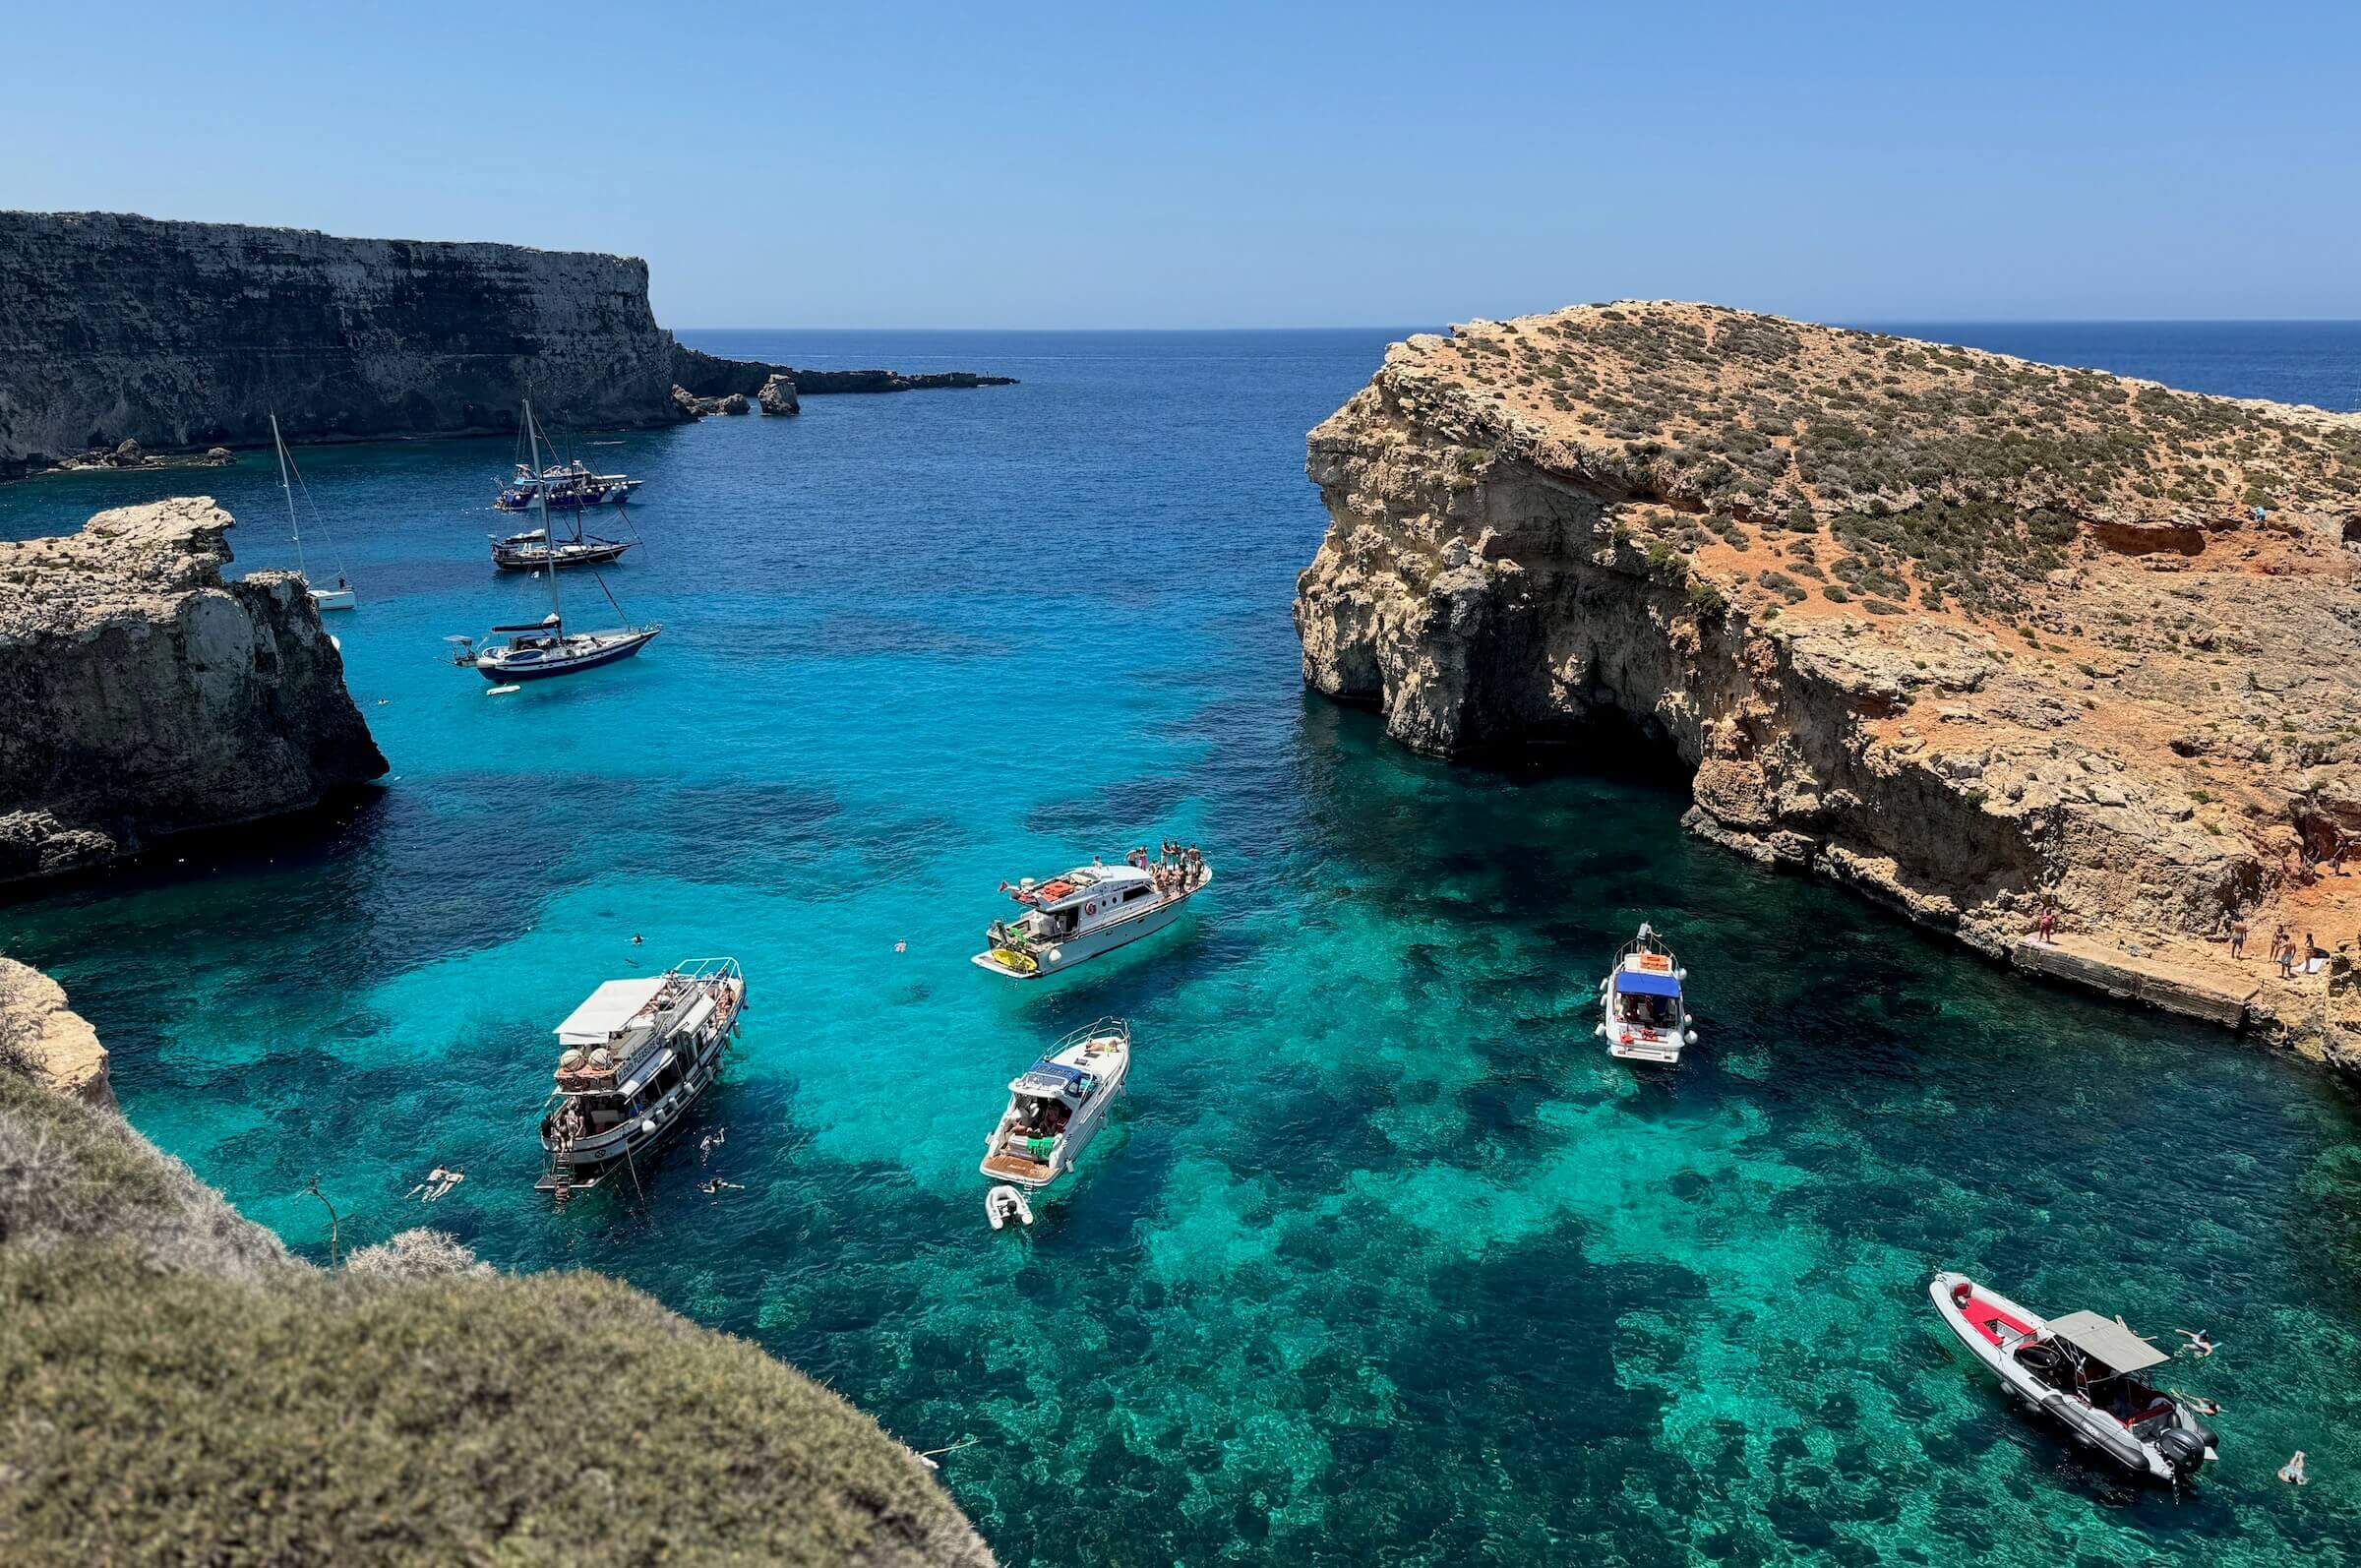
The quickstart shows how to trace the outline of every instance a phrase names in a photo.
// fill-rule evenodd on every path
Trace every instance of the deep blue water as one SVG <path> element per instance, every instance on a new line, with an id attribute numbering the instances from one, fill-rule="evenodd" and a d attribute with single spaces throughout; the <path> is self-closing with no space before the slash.
<path id="1" fill-rule="evenodd" d="M 639 661 L 505 698 L 440 662 L 442 636 L 533 612 L 537 584 L 491 574 L 482 550 L 506 441 L 389 444 L 300 454 L 364 604 L 334 624 L 394 779 L 335 827 L 191 849 L 137 874 L 0 906 L 0 947 L 57 973 L 114 1049 L 118 1091 L 137 1124 L 307 1252 L 326 1255 L 313 1174 L 363 1240 L 431 1220 L 506 1268 L 600 1267 L 813 1370 L 920 1449 L 960 1442 L 943 1476 L 1007 1562 L 2287 1562 L 2361 1546 L 2361 1103 L 2337 1081 L 2210 1031 L 2028 984 L 1826 887 L 1748 867 L 1680 833 L 1678 794 L 1641 780 L 1449 769 L 1389 748 L 1371 718 L 1304 697 L 1287 609 L 1325 521 L 1302 471 L 1303 432 L 1365 381 L 1391 333 L 711 333 L 697 344 L 812 365 L 999 370 L 1018 388 L 808 401 L 806 414 L 586 439 L 583 454 L 646 477 L 638 552 L 608 580 L 666 632 Z M 2149 1332 L 2209 1326 L 2224 1349 L 2178 1380 L 2224 1401 L 2225 1462 L 2183 1497 L 2132 1491 L 2010 1410 L 1947 1350 L 1922 1294 L 1935 1267 L 1966 1267 L 2040 1307 L 2120 1310 Z M 601 979 L 706 952 L 744 960 L 757 1004 L 736 1066 L 646 1188 L 552 1210 L 529 1190 L 553 1024 Z M 1205 844 L 1222 880 L 1182 926 L 1051 987 L 1017 988 L 968 966 L 998 881 L 1171 835 Z M 1011 1077 L 1051 1039 L 1104 1012 L 1128 1016 L 1140 1041 L 1130 1094 L 1079 1178 L 1024 1235 L 988 1232 L 974 1164 Z M 1941 329 L 1947 338 L 2246 394 L 2361 403 L 2356 328 L 1982 326 Z M 1691 962 L 1706 1043 L 1676 1074 L 1635 1076 L 1602 1057 L 1586 1007 L 1601 964 L 1641 917 L 1668 928 Z M 243 563 L 285 563 L 273 478 L 253 459 L 229 470 L 64 477 L 0 489 L 0 534 L 65 530 L 101 506 L 201 490 L 236 511 Z M 469 1179 L 431 1211 L 400 1195 L 438 1161 Z M 746 1189 L 700 1193 L 696 1133 L 727 1126 L 711 1167 Z M 2299 1493 L 2270 1475 L 2300 1445 L 2318 1479 Z"/>

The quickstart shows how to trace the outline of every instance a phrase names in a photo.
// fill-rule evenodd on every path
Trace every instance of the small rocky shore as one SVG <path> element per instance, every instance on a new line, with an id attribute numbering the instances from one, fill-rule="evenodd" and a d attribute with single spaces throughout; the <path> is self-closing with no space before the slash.
<path id="1" fill-rule="evenodd" d="M 0 544 L 0 883 L 92 869 L 132 856 L 174 834 L 257 820 L 316 806 L 334 792 L 380 778 L 388 765 L 345 688 L 341 656 L 295 574 L 264 571 L 226 581 L 232 517 L 207 498 L 182 498 L 97 513 L 75 535 Z"/>

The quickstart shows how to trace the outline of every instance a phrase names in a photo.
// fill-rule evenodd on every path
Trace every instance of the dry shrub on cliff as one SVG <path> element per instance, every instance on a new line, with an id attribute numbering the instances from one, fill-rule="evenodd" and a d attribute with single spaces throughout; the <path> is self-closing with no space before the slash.
<path id="1" fill-rule="evenodd" d="M 989 1554 L 923 1466 L 849 1405 L 745 1342 L 695 1327 L 625 1285 L 590 1274 L 429 1279 L 392 1291 L 310 1271 L 272 1284 L 153 1271 L 129 1247 L 107 1244 L 0 1252 L 0 1384 L 10 1395 L 0 1437 L 1 1560 L 649 1562 L 663 1559 L 829 1564 L 987 1563 Z"/>
<path id="2" fill-rule="evenodd" d="M 278 1237 L 242 1217 L 183 1165 L 154 1149 L 116 1115 L 55 1093 L 32 1074 L 30 1063 L 12 1054 L 12 1060 L 0 1063 L 0 1243 L 42 1248 L 104 1237 L 128 1246 L 156 1268 L 251 1277 L 294 1266 Z"/>

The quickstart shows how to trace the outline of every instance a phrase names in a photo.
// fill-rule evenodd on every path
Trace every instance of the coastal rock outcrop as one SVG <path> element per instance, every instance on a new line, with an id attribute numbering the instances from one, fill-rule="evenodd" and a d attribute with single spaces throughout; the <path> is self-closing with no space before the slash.
<path id="1" fill-rule="evenodd" d="M 697 397 L 719 397 L 734 392 L 756 396 L 770 381 L 784 379 L 799 395 L 877 393 L 934 390 L 958 390 L 1016 385 L 1016 379 L 962 371 L 908 374 L 886 369 L 823 371 L 747 360 L 728 359 L 683 345 L 675 345 L 671 377 L 675 386 Z"/>
<path id="2" fill-rule="evenodd" d="M 97 513 L 77 535 L 0 544 L 0 881 L 95 867 L 176 832 L 242 822 L 310 807 L 339 788 L 375 779 L 388 767 L 344 686 L 341 657 L 295 574 L 266 571 L 227 582 L 229 514 L 206 498 L 180 498 Z"/>
<path id="3" fill-rule="evenodd" d="M 774 373 L 767 377 L 757 392 L 757 400 L 764 415 L 793 416 L 800 413 L 800 404 L 795 384 L 789 375 Z"/>
<path id="4" fill-rule="evenodd" d="M 2303 1049 L 2361 1065 L 2361 1016 L 2346 1018 L 2321 976 L 2265 979 L 2265 935 L 2283 922 L 2299 941 L 2348 947 L 2361 921 L 2361 879 L 2337 875 L 2346 846 L 2360 863 L 2361 564 L 2342 531 L 2361 512 L 2361 417 L 2187 393 L 2112 376 L 1697 305 L 1629 302 L 1462 328 L 1393 345 L 1373 382 L 1309 436 L 1308 468 L 1331 516 L 1326 540 L 1298 584 L 1304 679 L 1327 695 L 1377 707 L 1397 740 L 1438 755 L 1592 745 L 1604 731 L 1640 736 L 1692 776 L 1692 828 L 1744 854 L 1828 874 L 2026 967 L 2284 1035 Z M 2056 960 L 2020 951 L 2042 907 L 2060 914 Z M 2243 965 L 2218 938 L 2239 918 L 2256 928 Z"/>
<path id="5" fill-rule="evenodd" d="M 134 1130 L 107 1099 L 61 1079 L 97 1040 L 45 976 L 0 959 L 0 1386 L 9 1392 L 0 1433 L 0 1562 L 84 1564 L 163 1555 L 185 1561 L 727 1561 L 991 1568 L 992 1554 L 925 1462 L 841 1398 L 748 1342 L 690 1323 L 632 1287 L 585 1271 L 504 1276 L 444 1233 L 410 1230 L 382 1238 L 344 1202 L 341 1266 L 313 1267 Z M 628 1417 L 584 1424 L 580 1390 L 549 1375 L 553 1364 L 594 1368 L 627 1396 Z"/>
<path id="6" fill-rule="evenodd" d="M 150 450 L 267 444 L 273 410 L 294 442 L 512 430 L 525 392 L 577 426 L 644 426 L 677 419 L 668 397 L 673 341 L 652 317 L 642 260 L 504 245 L 341 238 L 305 230 L 156 220 L 129 214 L 5 212 L 0 224 L 0 476 L 127 440 Z"/>

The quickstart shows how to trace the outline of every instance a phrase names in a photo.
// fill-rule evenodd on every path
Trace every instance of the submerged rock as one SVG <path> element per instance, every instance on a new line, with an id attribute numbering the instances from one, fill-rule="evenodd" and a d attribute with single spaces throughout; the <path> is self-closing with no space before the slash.
<path id="1" fill-rule="evenodd" d="M 2361 862 L 2360 736 L 2348 719 L 2361 700 L 2361 570 L 2340 531 L 2361 474 L 2361 417 L 2185 393 L 2110 376 L 1697 305 L 1628 302 L 1422 335 L 1392 347 L 1373 382 L 1309 436 L 1307 465 L 1331 521 L 1295 603 L 1306 683 L 1331 696 L 1377 707 L 1397 740 L 1442 755 L 1642 741 L 1691 770 L 1696 831 L 1762 860 L 1810 866 L 2000 955 L 2053 903 L 2085 950 L 2061 975 L 2119 969 L 2124 993 L 2218 1017 L 2220 1002 L 2322 1053 L 2361 1063 L 2361 1020 L 2337 1017 L 2304 985 L 2266 995 L 2210 940 L 2234 917 L 2329 934 L 2361 927 L 2361 887 L 2317 873 L 2341 843 Z"/>
<path id="2" fill-rule="evenodd" d="M 296 574 L 268 571 L 225 582 L 230 516 L 208 498 L 182 498 L 97 513 L 77 535 L 0 544 L 0 881 L 91 868 L 132 854 L 163 835 L 262 818 L 310 807 L 337 788 L 378 778 L 388 767 L 344 686 L 342 660 Z"/>

